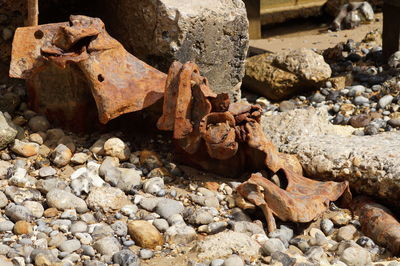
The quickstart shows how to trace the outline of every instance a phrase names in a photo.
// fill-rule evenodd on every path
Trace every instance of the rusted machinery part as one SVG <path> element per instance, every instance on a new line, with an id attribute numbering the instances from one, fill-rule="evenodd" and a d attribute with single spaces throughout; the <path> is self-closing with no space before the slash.
<path id="1" fill-rule="evenodd" d="M 65 87 L 64 83 L 59 85 L 58 79 L 52 79 L 45 76 L 49 74 L 44 70 L 57 66 L 61 69 L 70 66 L 71 76 L 72 81 L 77 76 L 84 76 L 96 103 L 100 122 L 104 123 L 123 114 L 141 110 L 155 103 L 163 97 L 166 79 L 166 75 L 145 63 L 127 52 L 120 43 L 111 37 L 106 31 L 103 23 L 100 19 L 83 16 L 70 16 L 70 23 L 59 23 L 30 27 L 18 28 L 14 37 L 10 70 L 10 77 L 27 79 L 33 96 L 29 100 L 34 102 L 32 106 L 38 106 L 42 104 L 42 99 L 35 98 L 39 91 L 48 90 L 54 90 Z M 71 116 L 76 117 L 82 116 L 81 109 L 77 109 Z M 69 94 L 64 91 L 59 91 L 58 94 Z M 40 81 L 51 80 L 50 84 Z M 60 82 L 64 82 L 61 78 Z"/>
<path id="2" fill-rule="evenodd" d="M 276 147 L 265 136 L 260 123 L 261 110 L 259 106 L 243 102 L 229 103 L 228 97 L 213 94 L 208 85 L 206 80 L 200 76 L 199 71 L 195 64 L 190 62 L 185 64 L 174 62 L 171 67 L 166 83 L 163 114 L 158 123 L 158 129 L 173 131 L 173 136 L 178 148 L 179 157 L 183 163 L 193 164 L 206 170 L 225 175 L 240 175 L 246 170 L 257 171 L 266 170 L 270 173 L 280 175 L 287 181 L 287 187 L 281 187 L 259 174 L 253 174 L 250 179 L 238 187 L 238 192 L 245 198 L 261 208 L 267 220 L 269 232 L 276 230 L 274 215 L 284 221 L 309 222 L 318 216 L 328 208 L 330 201 L 335 201 L 345 193 L 347 199 L 351 197 L 348 182 L 321 182 L 308 179 L 302 176 L 302 171 L 299 162 L 291 156 L 279 153 Z"/>
<path id="3" fill-rule="evenodd" d="M 264 177 L 259 173 L 251 175 L 250 179 L 240 185 L 237 189 L 241 196 L 247 199 L 254 204 L 261 207 L 264 213 L 269 215 L 273 214 L 283 221 L 303 222 L 309 222 L 322 214 L 329 206 L 329 202 L 337 200 L 344 193 L 349 193 L 348 186 L 348 182 L 321 182 L 309 179 L 287 170 L 282 169 L 278 172 L 287 180 L 287 188 L 281 188 L 273 182 Z M 270 232 L 276 228 L 272 217 L 267 216 L 268 228 Z"/>
<path id="4" fill-rule="evenodd" d="M 400 224 L 394 216 L 389 209 L 375 202 L 371 199 L 367 197 L 363 196 L 359 196 L 354 199 L 351 205 L 351 208 L 354 214 L 358 216 L 361 226 L 361 231 L 366 235 L 372 239 L 377 243 L 386 247 L 395 255 L 400 255 Z"/>

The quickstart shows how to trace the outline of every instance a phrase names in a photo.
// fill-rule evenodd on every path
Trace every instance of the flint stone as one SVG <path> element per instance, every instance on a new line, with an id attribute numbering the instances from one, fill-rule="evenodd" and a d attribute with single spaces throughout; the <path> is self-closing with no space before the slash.
<path id="1" fill-rule="evenodd" d="M 165 219 L 167 219 L 172 215 L 176 214 L 180 214 L 183 212 L 184 208 L 183 204 L 179 201 L 174 200 L 165 198 L 165 199 L 159 201 L 156 207 L 155 212 Z"/>
<path id="2" fill-rule="evenodd" d="M 16 222 L 21 220 L 30 221 L 32 218 L 32 214 L 29 209 L 23 206 L 13 204 L 13 202 L 6 207 L 5 214 L 11 221 Z"/>
<path id="3" fill-rule="evenodd" d="M 188 1 L 172 0 L 146 0 L 142 1 L 124 0 L 115 5 L 104 5 L 108 14 L 119 14 L 105 18 L 105 22 L 111 34 L 121 41 L 125 48 L 133 54 L 148 63 L 165 72 L 173 61 L 177 60 L 183 63 L 190 61 L 196 62 L 203 74 L 207 77 L 214 92 L 219 93 L 224 92 L 229 93 L 232 98 L 240 98 L 240 85 L 244 72 L 244 62 L 248 47 L 248 22 L 244 2 L 237 0 L 208 0 L 198 1 L 192 0 Z"/>
<path id="4" fill-rule="evenodd" d="M 331 75 L 331 70 L 329 65 L 325 62 L 323 57 L 310 49 L 303 48 L 301 49 L 275 54 L 263 54 L 248 58 L 246 62 L 246 74 L 243 81 L 246 88 L 254 92 L 262 95 L 272 100 L 282 100 L 298 92 L 302 91 L 306 88 L 311 90 L 318 88 L 320 84 L 327 80 Z"/>
<path id="5" fill-rule="evenodd" d="M 58 189 L 54 189 L 50 191 L 46 194 L 47 203 L 50 207 L 54 207 L 60 210 L 72 209 L 76 209 L 79 213 L 83 213 L 87 211 L 88 211 L 86 202 L 82 199 L 76 196 L 69 192 L 62 190 Z"/>
<path id="6" fill-rule="evenodd" d="M 137 244 L 138 245 L 144 248 L 150 248 L 150 249 L 163 245 L 164 241 L 163 237 L 162 236 L 158 230 L 150 223 L 146 221 L 141 220 L 138 220 L 134 221 L 130 221 L 128 224 L 128 232 L 131 237 Z"/>
<path id="7" fill-rule="evenodd" d="M 1 149 L 5 148 L 8 144 L 13 142 L 16 137 L 18 132 L 14 124 L 10 121 L 4 116 L 3 112 L 0 112 L 0 149 Z"/>
<path id="8" fill-rule="evenodd" d="M 348 126 L 337 126 L 330 124 L 326 108 L 298 109 L 268 117 L 263 117 L 261 122 L 265 133 L 282 153 L 296 154 L 305 172 L 307 177 L 329 180 L 349 180 L 351 188 L 358 193 L 389 201 L 394 205 L 400 206 L 400 194 L 396 192 L 400 190 L 400 185 L 398 181 L 400 177 L 400 153 L 396 152 L 400 149 L 400 132 L 386 132 L 371 136 L 352 136 L 354 129 Z"/>
<path id="9" fill-rule="evenodd" d="M 9 186 L 5 188 L 5 193 L 7 196 L 9 198 L 14 202 L 18 204 L 22 204 L 25 200 L 32 200 L 37 201 L 42 199 L 42 197 L 39 191 L 34 189 L 28 189 L 20 188 L 13 186 Z"/>
<path id="10" fill-rule="evenodd" d="M 114 210 L 118 210 L 127 205 L 134 205 L 128 198 L 123 191 L 117 188 L 111 187 L 97 187 L 92 189 L 86 200 L 88 206 L 92 209 L 102 209 L 103 211 Z"/>
<path id="11" fill-rule="evenodd" d="M 115 237 L 106 237 L 98 240 L 94 243 L 94 247 L 100 254 L 105 255 L 112 255 L 121 250 L 121 246 L 118 241 Z"/>
<path id="12" fill-rule="evenodd" d="M 13 165 L 10 163 L 6 161 L 2 160 L 0 160 L 0 180 L 5 178 L 7 177 L 8 169 L 12 167 Z M 1 136 L 0 138 L 1 140 Z"/>
<path id="13" fill-rule="evenodd" d="M 222 232 L 215 235 L 209 236 L 203 240 L 196 243 L 195 250 L 199 253 L 197 258 L 204 260 L 211 260 L 219 258 L 227 257 L 233 254 L 238 254 L 240 257 L 248 259 L 254 258 L 258 258 L 260 254 L 260 245 L 254 240 L 244 233 L 240 233 L 229 231 L 225 232 Z"/>
<path id="14" fill-rule="evenodd" d="M 167 242 L 177 244 L 186 244 L 191 242 L 196 239 L 197 235 L 196 232 L 193 227 L 189 226 L 188 226 L 183 222 L 179 222 L 174 224 L 166 230 L 165 234 L 166 240 Z"/>
<path id="15" fill-rule="evenodd" d="M 137 255 L 132 252 L 132 251 L 128 249 L 124 249 L 126 250 L 123 250 L 114 254 L 113 257 L 113 262 L 119 265 L 126 266 L 140 266 L 140 261 Z"/>

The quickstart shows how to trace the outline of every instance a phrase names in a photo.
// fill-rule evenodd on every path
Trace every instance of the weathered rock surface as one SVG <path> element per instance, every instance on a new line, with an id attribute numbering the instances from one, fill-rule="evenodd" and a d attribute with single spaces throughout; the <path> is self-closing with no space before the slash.
<path id="1" fill-rule="evenodd" d="M 260 253 L 260 245 L 246 234 L 242 233 L 233 232 L 225 232 L 219 233 L 215 235 L 206 237 L 204 240 L 200 241 L 196 244 L 196 249 L 199 253 L 198 258 L 203 259 L 207 259 L 209 260 L 219 258 L 226 257 L 233 254 L 237 254 L 242 257 L 249 258 L 257 257 Z"/>
<path id="2" fill-rule="evenodd" d="M 388 132 L 371 136 L 360 136 L 350 135 L 355 128 L 342 126 L 336 126 L 329 124 L 326 109 L 311 109 L 295 110 L 268 117 L 264 117 L 262 121 L 264 132 L 282 152 L 296 154 L 305 170 L 306 176 L 329 180 L 348 180 L 355 191 L 383 199 L 389 201 L 393 204 L 399 205 L 400 193 L 400 152 L 400 132 Z"/>
<path id="3" fill-rule="evenodd" d="M 111 187 L 95 187 L 90 193 L 86 201 L 88 205 L 91 209 L 101 209 L 105 211 L 114 210 L 118 210 L 127 205 L 133 205 L 131 201 L 128 198 L 123 191 L 117 188 Z"/>
<path id="4" fill-rule="evenodd" d="M 0 112 L 0 148 L 2 149 L 5 147 L 14 140 L 17 135 L 18 132 L 13 125 L 12 122 L 8 121 L 7 120 L 3 114 L 4 113 Z"/>
<path id="5" fill-rule="evenodd" d="M 198 1 L 192 0 L 188 1 L 170 0 L 147 0 L 143 1 L 125 0 L 117 4 L 107 3 L 104 8 L 108 8 L 109 14 L 119 14 L 104 20 L 111 33 L 131 52 L 136 56 L 165 72 L 173 61 L 177 60 L 182 62 L 193 61 L 198 65 L 202 72 L 208 79 L 213 90 L 218 93 L 227 92 L 232 96 L 240 96 L 240 85 L 244 72 L 244 61 L 248 47 L 248 23 L 244 2 L 237 0 L 214 0 Z"/>
<path id="6" fill-rule="evenodd" d="M 244 80 L 244 86 L 248 89 L 273 100 L 282 100 L 292 95 L 297 92 L 308 90 L 312 90 L 318 87 L 321 82 L 326 81 L 331 75 L 331 70 L 329 65 L 325 62 L 323 57 L 310 49 L 302 48 L 303 49 L 289 51 L 276 54 L 263 54 L 248 58 L 246 62 L 246 74 Z"/>

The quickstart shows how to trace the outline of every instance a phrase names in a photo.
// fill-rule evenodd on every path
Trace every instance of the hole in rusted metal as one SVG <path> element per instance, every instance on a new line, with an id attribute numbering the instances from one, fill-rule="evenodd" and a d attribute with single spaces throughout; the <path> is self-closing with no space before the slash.
<path id="1" fill-rule="evenodd" d="M 98 80 L 101 82 L 105 81 L 104 80 L 104 76 L 103 78 L 102 74 L 99 74 L 98 76 Z"/>
<path id="2" fill-rule="evenodd" d="M 44 35 L 43 31 L 39 30 L 38 30 L 36 31 L 35 31 L 34 35 L 35 39 L 39 39 L 38 40 L 43 38 L 44 36 Z"/>

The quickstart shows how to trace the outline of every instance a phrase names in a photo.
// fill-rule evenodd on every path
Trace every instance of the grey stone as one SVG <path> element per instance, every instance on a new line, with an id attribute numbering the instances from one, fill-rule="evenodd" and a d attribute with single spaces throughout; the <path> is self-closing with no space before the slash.
<path id="1" fill-rule="evenodd" d="M 2 112 L 0 112 L 0 149 L 1 149 L 5 148 L 8 144 L 12 143 L 16 137 L 18 132 L 14 124 L 6 118 Z"/>
<path id="2" fill-rule="evenodd" d="M 86 232 L 88 228 L 88 225 L 83 221 L 78 221 L 74 222 L 71 226 L 70 230 L 72 234 L 81 233 Z"/>
<path id="3" fill-rule="evenodd" d="M 0 208 L 5 208 L 3 207 L 7 206 L 8 202 L 8 200 L 6 196 L 3 192 L 0 191 Z"/>
<path id="4" fill-rule="evenodd" d="M 264 244 L 262 245 L 262 249 L 263 253 L 267 256 L 269 256 L 273 253 L 277 251 L 279 251 L 284 252 L 286 249 L 285 245 L 283 243 L 280 239 L 275 238 L 271 238 L 271 239 L 266 240 Z"/>
<path id="5" fill-rule="evenodd" d="M 94 247 L 100 254 L 105 255 L 112 255 L 120 251 L 121 247 L 121 246 L 118 241 L 115 237 L 106 237 L 98 240 L 94 243 Z"/>
<path id="6" fill-rule="evenodd" d="M 366 88 L 364 86 L 360 85 L 355 85 L 347 88 L 349 89 L 348 96 L 354 97 L 357 96 L 360 96 L 364 91 L 365 93 Z"/>
<path id="7" fill-rule="evenodd" d="M 156 208 L 158 203 L 162 200 L 163 200 L 163 198 L 151 197 L 147 198 L 145 198 L 141 199 L 139 203 L 140 207 L 148 211 L 152 212 Z"/>
<path id="8" fill-rule="evenodd" d="M 398 180 L 400 176 L 400 154 L 396 151 L 400 149 L 400 132 L 386 132 L 371 136 L 357 136 L 351 135 L 354 130 L 352 127 L 336 126 L 329 123 L 328 114 L 325 108 L 316 109 L 310 108 L 301 110 L 298 109 L 272 116 L 262 118 L 262 123 L 266 136 L 268 136 L 281 152 L 296 154 L 304 170 L 307 177 L 329 180 L 348 180 L 352 189 L 357 192 L 390 201 L 397 206 L 400 202 L 400 194 L 395 192 L 400 188 Z"/>
<path id="9" fill-rule="evenodd" d="M 9 168 L 11 168 L 13 165 L 9 162 L 2 160 L 0 160 L 0 180 L 3 179 L 5 179 L 7 176 Z M 7 153 L 1 153 L 2 157 L 7 154 L 8 155 Z M 0 139 L 1 141 L 1 137 L 0 135 Z"/>
<path id="10" fill-rule="evenodd" d="M 88 159 L 89 157 L 90 156 L 85 153 L 79 152 L 81 153 L 76 153 L 72 156 L 71 161 L 72 163 L 77 164 L 84 164 Z"/>
<path id="11" fill-rule="evenodd" d="M 154 177 L 149 179 L 144 182 L 143 189 L 146 193 L 155 194 L 164 188 L 164 182 L 162 178 L 160 177 Z"/>
<path id="12" fill-rule="evenodd" d="M 323 231 L 325 235 L 328 235 L 332 233 L 334 225 L 332 221 L 329 219 L 325 219 L 327 218 L 323 219 L 322 218 L 320 226 L 322 231 Z"/>
<path id="13" fill-rule="evenodd" d="M 186 218 L 189 223 L 198 225 L 202 225 L 209 224 L 213 222 L 214 222 L 214 217 L 209 208 L 206 208 L 202 207 L 202 208 L 195 210 L 192 214 L 192 212 L 189 214 L 185 214 L 185 216 L 187 215 L 188 217 Z"/>
<path id="14" fill-rule="evenodd" d="M 351 240 L 353 239 L 355 234 L 357 231 L 357 229 L 352 225 L 347 225 L 340 228 L 339 229 L 336 237 L 338 241 L 347 240 Z"/>
<path id="15" fill-rule="evenodd" d="M 210 234 L 215 234 L 223 231 L 227 228 L 228 224 L 229 223 L 222 221 L 218 221 L 220 222 L 215 222 L 208 224 L 207 228 L 207 232 Z"/>
<path id="16" fill-rule="evenodd" d="M 29 189 L 20 188 L 13 186 L 7 186 L 5 190 L 5 193 L 7 196 L 9 198 L 14 202 L 18 204 L 22 204 L 23 202 L 27 200 L 31 200 L 38 201 L 42 199 L 42 197 L 39 191 L 34 189 L 28 188 Z"/>
<path id="17" fill-rule="evenodd" d="M 369 99 L 363 96 L 357 96 L 356 98 L 355 96 L 353 103 L 354 101 L 354 104 L 358 105 L 362 105 L 366 103 L 369 103 Z"/>
<path id="18" fill-rule="evenodd" d="M 54 229 L 59 230 L 63 232 L 68 232 L 70 229 L 72 222 L 70 220 L 64 219 L 58 219 L 51 221 L 51 225 Z"/>
<path id="19" fill-rule="evenodd" d="M 183 204 L 179 201 L 174 200 L 165 198 L 165 199 L 159 201 L 156 207 L 155 212 L 165 219 L 168 219 L 171 215 L 178 214 L 182 214 L 184 208 Z"/>
<path id="20" fill-rule="evenodd" d="M 265 232 L 262 226 L 258 225 L 258 224 L 246 221 L 241 221 L 237 222 L 233 222 L 231 225 L 233 231 L 241 233 L 245 233 L 250 236 L 254 235 L 255 234 L 264 234 L 265 236 Z"/>
<path id="21" fill-rule="evenodd" d="M 67 182 L 58 178 L 48 178 L 46 179 L 42 179 L 37 181 L 36 186 L 37 189 L 43 193 L 45 193 L 45 194 L 54 189 L 58 189 L 68 191 L 69 193 L 69 188 Z"/>
<path id="22" fill-rule="evenodd" d="M 95 251 L 93 247 L 88 245 L 82 245 L 81 247 L 83 251 L 83 254 L 91 257 L 95 256 Z"/>
<path id="23" fill-rule="evenodd" d="M 91 191 L 86 200 L 89 207 L 94 210 L 101 209 L 104 211 L 115 210 L 119 210 L 123 207 L 127 205 L 134 205 L 128 198 L 123 191 L 118 188 L 112 187 L 94 187 Z"/>
<path id="24" fill-rule="evenodd" d="M 79 240 L 75 239 L 70 239 L 72 240 L 67 240 L 60 244 L 58 247 L 61 251 L 71 253 L 77 250 L 81 247 L 81 244 Z"/>
<path id="25" fill-rule="evenodd" d="M 340 261 L 344 262 L 346 265 L 353 266 L 357 266 L 366 265 L 372 262 L 370 253 L 366 250 L 362 248 L 352 247 L 348 247 L 348 248 L 344 250 L 340 257 Z"/>
<path id="26" fill-rule="evenodd" d="M 11 248 L 9 246 L 2 244 L 0 244 L 0 255 L 5 255 L 9 252 Z"/>
<path id="27" fill-rule="evenodd" d="M 242 259 L 237 255 L 232 255 L 226 259 L 222 265 L 225 266 L 244 266 L 244 263 Z"/>
<path id="28" fill-rule="evenodd" d="M 160 232 L 164 232 L 169 228 L 169 224 L 168 224 L 167 220 L 163 219 L 155 219 L 153 223 L 153 224 Z"/>
<path id="29" fill-rule="evenodd" d="M 128 231 L 128 229 L 126 223 L 122 221 L 115 221 L 111 226 L 111 227 L 114 231 L 117 236 L 126 236 Z"/>
<path id="30" fill-rule="evenodd" d="M 394 97 L 391 95 L 387 95 L 383 96 L 383 97 L 379 99 L 378 103 L 379 107 L 383 109 L 393 101 Z"/>
<path id="31" fill-rule="evenodd" d="M 63 234 L 64 233 L 58 232 L 50 237 L 48 244 L 49 247 L 56 247 L 60 246 L 63 242 L 67 241 L 67 237 Z M 56 230 L 55 232 L 57 232 Z"/>
<path id="32" fill-rule="evenodd" d="M 72 157 L 72 152 L 67 146 L 63 144 L 59 144 L 51 154 L 51 161 L 58 167 L 63 167 L 67 165 L 70 161 Z"/>
<path id="33" fill-rule="evenodd" d="M 148 259 L 152 258 L 154 256 L 154 252 L 148 249 L 141 249 L 139 253 L 140 258 L 145 260 Z"/>
<path id="34" fill-rule="evenodd" d="M 324 260 L 326 256 L 324 251 L 322 247 L 318 246 L 313 246 L 315 247 L 311 247 L 305 254 L 305 255 L 307 258 L 309 260 L 314 263 L 320 263 Z"/>
<path id="35" fill-rule="evenodd" d="M 282 101 L 279 105 L 279 109 L 282 113 L 283 112 L 295 109 L 296 108 L 296 104 L 290 101 Z"/>
<path id="36" fill-rule="evenodd" d="M 14 223 L 10 221 L 4 220 L 5 221 L 0 221 L 0 232 L 12 231 L 13 227 L 14 227 Z"/>
<path id="37" fill-rule="evenodd" d="M 43 205 L 39 202 L 35 201 L 30 201 L 28 200 L 23 202 L 23 206 L 30 210 L 31 214 L 36 218 L 38 218 L 42 217 L 43 213 L 44 213 L 44 209 Z"/>
<path id="38" fill-rule="evenodd" d="M 293 238 L 293 230 L 286 226 L 282 225 L 281 224 L 280 229 L 277 229 L 267 235 L 272 238 L 277 238 L 281 240 L 282 242 L 286 244 L 287 243 Z"/>
<path id="39" fill-rule="evenodd" d="M 215 259 L 211 261 L 210 266 L 222 266 L 224 262 L 224 260 L 222 259 Z"/>
<path id="40" fill-rule="evenodd" d="M 63 210 L 65 211 L 61 214 L 60 218 L 65 219 L 71 220 L 72 221 L 76 221 L 78 217 L 77 213 L 75 209 L 66 209 L 68 210 Z"/>
<path id="41" fill-rule="evenodd" d="M 229 256 L 233 254 L 237 254 L 243 258 L 257 258 L 260 254 L 260 245 L 254 240 L 247 235 L 243 233 L 239 233 L 230 231 L 219 233 L 214 235 L 208 236 L 203 240 L 197 242 L 195 246 L 195 250 L 199 252 L 198 258 L 202 260 L 210 260 L 219 258 L 223 258 Z"/>
<path id="42" fill-rule="evenodd" d="M 79 213 L 83 213 L 87 211 L 87 206 L 85 201 L 69 192 L 63 190 L 57 189 L 53 189 L 47 193 L 46 198 L 47 202 L 50 207 L 54 207 L 60 210 L 72 209 L 72 208 L 76 209 Z"/>
<path id="43" fill-rule="evenodd" d="M 128 249 L 125 249 L 121 251 L 114 254 L 113 257 L 113 262 L 122 266 L 140 266 L 140 261 L 137 255 L 132 252 L 132 251 Z"/>
<path id="44" fill-rule="evenodd" d="M 140 185 L 141 181 L 142 171 L 131 168 L 118 168 L 121 173 L 119 182 L 117 183 L 117 187 L 124 191 L 129 191 L 133 188 Z"/>
<path id="45" fill-rule="evenodd" d="M 400 127 L 400 118 L 393 118 L 389 120 L 388 123 L 390 126 L 395 127 Z"/>
<path id="46" fill-rule="evenodd" d="M 193 227 L 187 225 L 183 223 L 176 223 L 167 229 L 165 233 L 165 237 L 167 241 L 172 243 L 179 244 L 185 244 L 189 243 L 194 240 L 197 236 L 196 232 Z"/>
<path id="47" fill-rule="evenodd" d="M 40 131 L 45 132 L 49 129 L 50 125 L 50 124 L 46 117 L 42 116 L 34 116 L 29 120 L 28 124 L 30 128 L 33 132 L 38 132 Z"/>
<path id="48" fill-rule="evenodd" d="M 244 63 L 248 47 L 248 23 L 244 2 L 237 0 L 212 0 L 200 1 L 158 0 L 154 1 L 148 0 L 137 2 L 133 0 L 126 0 L 117 5 L 111 5 L 117 10 L 112 10 L 119 16 L 113 16 L 105 21 L 112 34 L 133 54 L 161 70 L 166 72 L 171 63 L 175 60 L 182 62 L 192 61 L 197 63 L 202 73 L 208 78 L 211 87 L 216 93 L 227 92 L 236 98 L 240 96 L 240 83 L 244 73 Z M 136 29 L 133 35 L 132 28 Z"/>
<path id="49" fill-rule="evenodd" d="M 96 240 L 106 237 L 115 235 L 114 234 L 114 230 L 107 224 L 103 223 L 100 223 L 98 224 L 93 225 L 94 227 L 92 232 L 89 226 L 89 233 L 91 233 L 92 237 Z"/>
<path id="50" fill-rule="evenodd" d="M 12 203 L 11 203 L 6 207 L 5 214 L 11 221 L 16 222 L 21 220 L 30 221 L 32 218 L 32 214 L 29 209 L 25 207 L 20 205 L 16 205 Z"/>
<path id="51" fill-rule="evenodd" d="M 58 172 L 55 169 L 49 166 L 46 166 L 39 169 L 39 176 L 42 177 L 47 177 L 55 175 Z"/>

